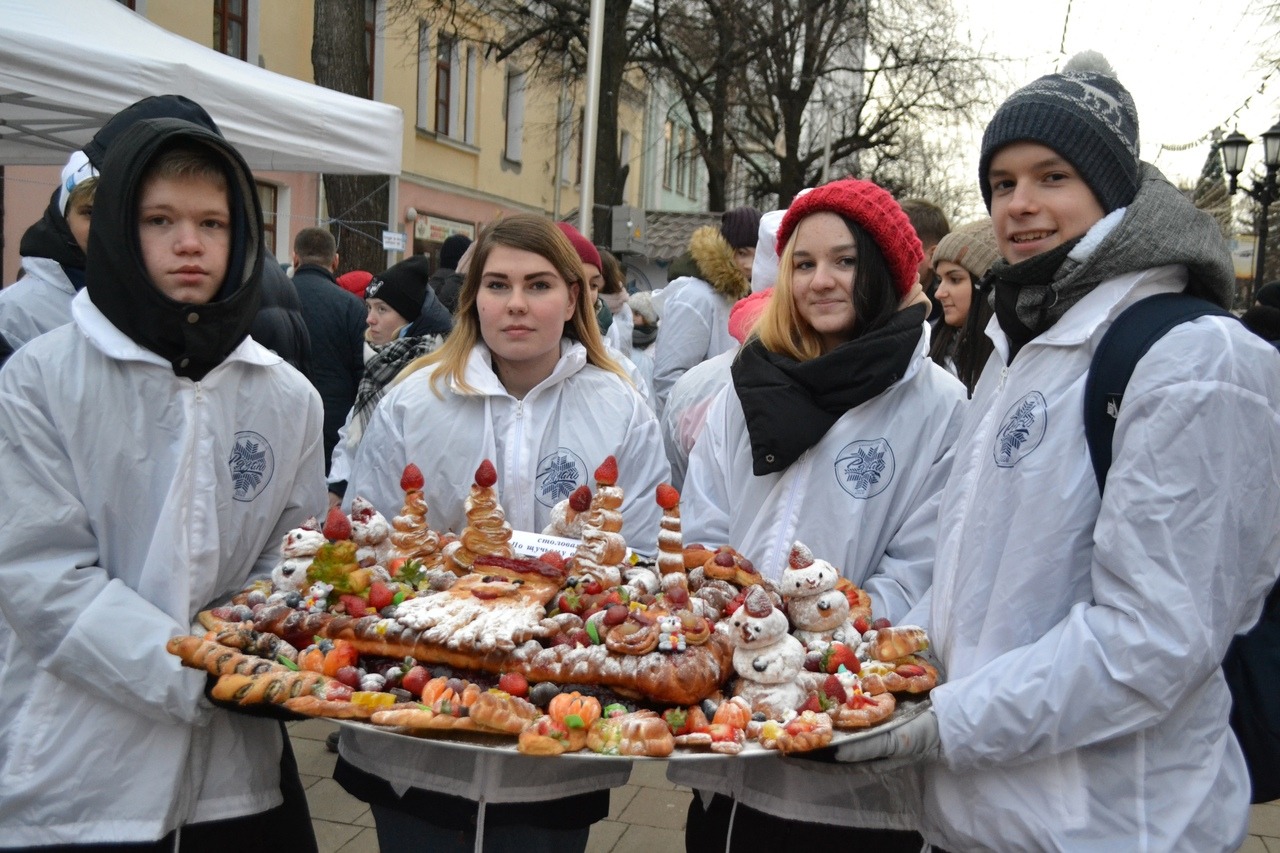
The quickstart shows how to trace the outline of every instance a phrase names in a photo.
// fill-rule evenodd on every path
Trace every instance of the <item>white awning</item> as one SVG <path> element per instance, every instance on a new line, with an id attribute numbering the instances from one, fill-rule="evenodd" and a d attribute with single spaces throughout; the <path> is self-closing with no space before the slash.
<path id="1" fill-rule="evenodd" d="M 62 165 L 71 151 L 83 146 L 110 116 L 147 95 L 184 94 L 205 108 L 253 169 L 260 170 L 400 175 L 404 116 L 398 107 L 340 93 L 267 70 L 220 53 L 165 30 L 113 0 L 0 0 L 0 165 Z"/>

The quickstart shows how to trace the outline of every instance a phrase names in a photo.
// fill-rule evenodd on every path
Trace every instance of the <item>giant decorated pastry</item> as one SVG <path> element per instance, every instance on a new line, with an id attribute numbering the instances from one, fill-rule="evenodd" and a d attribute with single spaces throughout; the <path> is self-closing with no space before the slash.
<path id="1" fill-rule="evenodd" d="M 361 498 L 353 499 L 351 517 L 333 509 L 320 530 L 314 521 L 285 537 L 273 582 L 247 589 L 227 605 L 200 614 L 208 635 L 174 638 L 169 651 L 219 679 L 214 695 L 232 705 L 270 701 L 303 715 L 354 719 L 411 733 L 480 732 L 515 737 L 521 751 L 545 756 L 586 749 L 612 755 L 666 755 L 676 748 L 735 754 L 751 742 L 782 751 L 812 750 L 830 742 L 834 731 L 873 727 L 895 714 L 895 695 L 928 693 L 939 675 L 924 656 L 929 642 L 922 629 L 871 621 L 871 599 L 797 541 L 776 585 L 730 546 L 682 545 L 678 493 L 663 483 L 655 497 L 664 512 L 656 565 L 629 557 L 620 511 L 626 498 L 617 484 L 617 463 L 610 457 L 595 471 L 595 492 L 583 486 L 565 502 L 548 533 L 581 532 L 581 544 L 568 561 L 553 551 L 535 557 L 514 555 L 492 463 L 482 462 L 465 503 L 467 525 L 456 537 L 429 529 L 418 468 L 406 468 L 404 507 L 390 524 Z"/>

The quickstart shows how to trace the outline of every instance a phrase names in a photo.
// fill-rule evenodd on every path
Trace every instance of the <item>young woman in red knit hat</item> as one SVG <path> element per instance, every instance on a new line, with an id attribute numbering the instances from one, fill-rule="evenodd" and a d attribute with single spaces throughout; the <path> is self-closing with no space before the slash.
<path id="1" fill-rule="evenodd" d="M 732 384 L 714 402 L 690 459 L 682 497 L 685 541 L 733 544 L 768 578 L 780 580 L 792 543 L 798 540 L 872 595 L 876 615 L 899 621 L 930 586 L 938 493 L 946 477 L 965 396 L 963 385 L 929 358 L 928 306 L 917 283 L 922 247 L 899 203 L 876 184 L 853 179 L 829 183 L 798 198 L 787 211 L 778 230 L 779 272 L 775 292 L 732 366 Z M 921 798 L 918 772 L 876 773 L 857 766 L 795 761 L 740 762 L 730 774 L 721 766 L 692 763 L 671 764 L 669 778 L 698 792 L 688 813 L 687 850 L 726 849 L 726 835 L 734 849 L 798 849 L 829 845 L 836 833 L 857 826 L 858 846 L 881 851 L 919 851 L 923 842 L 917 831 Z"/>

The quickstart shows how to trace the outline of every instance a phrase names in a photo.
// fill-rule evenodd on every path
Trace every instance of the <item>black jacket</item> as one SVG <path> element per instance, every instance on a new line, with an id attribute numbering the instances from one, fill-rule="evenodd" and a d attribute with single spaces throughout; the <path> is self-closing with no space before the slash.
<path id="1" fill-rule="evenodd" d="M 311 342 L 310 379 L 322 398 L 324 409 L 324 435 L 326 471 L 342 425 L 354 402 L 358 386 L 364 370 L 363 352 L 367 313 L 363 302 L 337 284 L 336 279 L 328 269 L 314 264 L 304 264 L 294 272 L 293 283 L 302 302 L 302 314 Z"/>
<path id="2" fill-rule="evenodd" d="M 463 276 L 452 269 L 440 268 L 430 276 L 428 281 L 429 289 L 434 291 L 440 302 L 450 315 L 456 313 L 458 296 L 463 282 Z"/>
<path id="3" fill-rule="evenodd" d="M 275 352 L 305 376 L 310 377 L 310 341 L 302 310 L 302 303 L 292 282 L 269 251 L 264 251 L 261 306 L 250 328 L 250 335 L 259 343 Z"/>

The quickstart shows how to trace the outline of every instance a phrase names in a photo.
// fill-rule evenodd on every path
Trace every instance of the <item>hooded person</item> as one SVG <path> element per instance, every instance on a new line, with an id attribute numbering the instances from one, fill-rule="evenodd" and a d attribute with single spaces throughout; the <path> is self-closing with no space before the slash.
<path id="1" fill-rule="evenodd" d="M 97 217 L 89 237 L 85 287 L 72 299 L 72 322 L 30 341 L 0 370 L 0 431 L 12 445 L 0 473 L 6 547 L 0 557 L 0 646 L 4 646 L 0 696 L 0 839 L 17 846 L 161 843 L 166 850 L 215 821 L 217 837 L 229 847 L 258 851 L 316 849 L 304 798 L 288 802 L 288 790 L 302 790 L 281 722 L 214 709 L 204 696 L 206 674 L 185 667 L 164 649 L 170 637 L 189 634 L 199 612 L 271 573 L 282 536 L 324 506 L 320 400 L 303 377 L 247 335 L 260 302 L 262 226 L 252 175 L 240 155 L 217 134 L 187 121 L 141 120 L 122 133 L 107 155 L 95 202 Z"/>
<path id="2" fill-rule="evenodd" d="M 69 322 L 71 299 L 84 285 L 85 253 L 94 193 L 99 173 L 82 151 L 72 153 L 62 170 L 59 185 L 53 192 L 42 217 L 24 232 L 20 245 L 22 276 L 18 281 L 0 291 L 0 336 L 11 349 L 15 349 L 38 335 Z"/>
<path id="3" fill-rule="evenodd" d="M 837 759 L 924 761 L 924 835 L 937 850 L 1018 849 L 1236 851 L 1247 834 L 1251 785 L 1245 761 L 1228 723 L 1232 700 L 1220 665 L 1232 639 L 1255 622 L 1280 565 L 1280 354 L 1229 316 L 1203 315 L 1171 328 L 1137 362 L 1117 412 L 1104 491 L 1094 473 L 1083 423 L 1086 378 L 1101 338 L 1127 308 L 1151 295 L 1185 292 L 1226 307 L 1235 291 L 1232 259 L 1216 222 L 1138 156 L 1138 112 L 1128 92 L 1095 55 L 1091 67 L 1077 59 L 1011 94 L 984 131 L 978 173 L 1002 258 L 992 266 L 996 318 L 986 327 L 996 350 L 972 393 L 943 495 L 930 602 L 905 620 L 922 620 L 948 678 L 931 692 L 931 710 L 897 729 L 837 750 Z"/>
<path id="4" fill-rule="evenodd" d="M 250 333 L 254 339 L 279 355 L 287 362 L 305 375 L 310 374 L 310 340 L 300 300 L 291 280 L 280 272 L 273 257 L 264 260 L 264 273 L 261 279 L 259 309 L 250 326 Z M 100 169 L 116 139 L 139 121 L 154 119 L 174 119 L 187 121 L 221 136 L 221 130 L 206 110 L 193 100 L 177 94 L 165 94 L 143 98 L 112 116 L 82 149 L 92 165 Z"/>
<path id="5" fill-rule="evenodd" d="M 728 331 L 728 317 L 733 304 L 751 292 L 750 259 L 742 266 L 735 254 L 750 247 L 753 259 L 760 215 L 747 207 L 725 213 L 720 227 L 702 226 L 690 237 L 689 254 L 699 273 L 673 279 L 664 290 L 659 331 L 654 353 L 654 392 L 659 416 L 678 377 L 695 364 L 738 346 Z"/>

